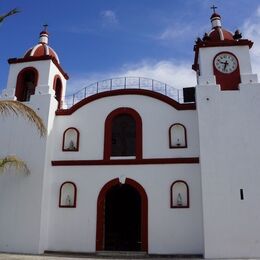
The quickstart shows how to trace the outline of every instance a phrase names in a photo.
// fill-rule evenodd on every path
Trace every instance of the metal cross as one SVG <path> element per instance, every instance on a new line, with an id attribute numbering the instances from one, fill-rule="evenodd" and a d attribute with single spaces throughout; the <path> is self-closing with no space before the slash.
<path id="1" fill-rule="evenodd" d="M 216 7 L 214 4 L 211 8 L 215 14 L 215 10 L 219 7 Z"/>

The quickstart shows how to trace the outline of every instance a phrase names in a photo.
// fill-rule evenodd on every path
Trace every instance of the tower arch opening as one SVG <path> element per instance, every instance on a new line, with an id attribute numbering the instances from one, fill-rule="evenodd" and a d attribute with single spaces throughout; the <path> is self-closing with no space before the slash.
<path id="1" fill-rule="evenodd" d="M 62 91 L 63 87 L 62 86 L 62 82 L 59 76 L 56 76 L 54 79 L 54 83 L 53 88 L 55 92 L 55 99 L 57 100 L 58 104 L 58 109 L 62 108 Z"/>
<path id="2" fill-rule="evenodd" d="M 38 78 L 38 72 L 35 68 L 31 67 L 23 69 L 18 75 L 15 94 L 17 98 L 17 100 L 22 102 L 26 102 L 30 101 L 30 97 L 35 94 L 35 89 L 37 84 Z"/>

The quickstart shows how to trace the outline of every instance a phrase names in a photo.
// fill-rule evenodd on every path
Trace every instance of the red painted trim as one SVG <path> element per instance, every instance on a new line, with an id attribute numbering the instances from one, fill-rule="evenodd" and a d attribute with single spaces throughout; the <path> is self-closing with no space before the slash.
<path id="1" fill-rule="evenodd" d="M 192 69 L 196 71 L 198 71 L 199 70 L 198 57 L 199 50 L 200 48 L 215 47 L 236 46 L 248 46 L 249 48 L 249 49 L 253 46 L 253 42 L 249 40 L 245 39 L 242 39 L 238 41 L 234 40 L 235 41 L 230 40 L 213 42 L 206 42 L 204 41 L 200 43 L 197 43 L 194 47 L 195 55 L 194 60 L 194 64 L 192 65 Z"/>
<path id="2" fill-rule="evenodd" d="M 65 109 L 56 111 L 56 115 L 62 116 L 66 115 L 70 115 L 85 105 L 92 102 L 102 98 L 121 95 L 141 95 L 151 97 L 166 103 L 174 108 L 178 110 L 196 110 L 196 105 L 195 103 L 181 104 L 174 100 L 166 96 L 156 92 L 148 90 L 140 89 L 121 89 L 119 90 L 114 90 L 102 92 L 88 97 L 75 104 L 75 105 L 68 109 Z"/>
<path id="3" fill-rule="evenodd" d="M 181 180 L 176 180 L 178 181 L 173 182 L 170 189 L 170 203 L 171 203 L 170 207 L 173 208 L 188 208 L 190 207 L 189 196 L 189 189 L 188 185 L 185 181 Z M 187 195 L 187 205 L 185 206 L 174 206 L 173 203 L 174 202 L 173 199 L 173 188 L 176 183 L 181 183 L 185 184 L 187 191 L 186 189 Z"/>
<path id="4" fill-rule="evenodd" d="M 175 123 L 171 125 L 169 129 L 169 147 L 170 149 L 175 148 L 173 149 L 180 148 L 187 148 L 187 133 L 186 128 L 183 124 L 177 123 Z M 183 127 L 184 129 L 185 141 L 185 145 L 181 146 L 176 146 L 172 145 L 171 139 L 172 141 L 171 135 L 171 131 L 172 127 L 176 126 L 174 125 L 179 125 Z"/>
<path id="5" fill-rule="evenodd" d="M 52 60 L 52 62 L 53 62 L 64 77 L 64 78 L 68 80 L 69 78 L 68 74 L 66 73 L 65 72 L 55 58 L 49 55 L 43 55 L 45 56 L 36 57 L 32 57 L 18 58 L 14 58 L 8 59 L 8 63 L 10 64 L 14 64 L 21 63 L 37 61 L 46 60 Z"/>
<path id="6" fill-rule="evenodd" d="M 134 109 L 125 107 L 121 107 L 121 108 L 116 109 L 110 113 L 107 117 L 105 121 L 105 125 L 104 144 L 104 160 L 110 160 L 111 155 L 112 151 L 112 126 L 113 120 L 116 116 L 124 114 L 130 115 L 135 121 L 136 127 L 136 140 L 135 149 L 136 149 L 135 153 L 136 159 L 140 160 L 142 157 L 142 120 L 139 114 Z"/>
<path id="7" fill-rule="evenodd" d="M 76 183 L 74 183 L 70 181 L 67 181 L 63 183 L 62 184 L 60 187 L 59 200 L 59 208 L 76 208 L 77 198 L 77 188 L 75 184 Z M 63 185 L 67 184 L 68 184 L 68 183 L 73 185 L 74 187 L 74 198 L 73 205 L 69 206 L 65 206 L 61 205 L 61 197 L 62 189 Z"/>
<path id="8" fill-rule="evenodd" d="M 53 88 L 55 92 L 55 97 L 57 97 L 57 99 L 56 99 L 58 102 L 58 109 L 61 109 L 62 107 L 62 100 L 63 88 L 62 81 L 59 75 L 55 75 L 53 82 Z M 57 84 L 60 89 L 57 90 L 57 86 Z M 60 84 L 59 86 L 57 82 L 59 82 L 60 80 L 60 83 Z"/>
<path id="9" fill-rule="evenodd" d="M 17 77 L 16 87 L 15 92 L 15 96 L 16 96 L 18 101 L 26 101 L 22 99 L 24 99 L 24 95 L 26 90 L 24 85 L 23 84 L 24 78 L 24 74 L 29 72 L 33 73 L 35 77 L 34 88 L 35 89 L 38 83 L 39 75 L 39 74 L 36 68 L 32 67 L 27 67 L 23 69 L 19 72 L 19 73 Z"/>
<path id="10" fill-rule="evenodd" d="M 216 78 L 216 83 L 220 85 L 222 91 L 225 90 L 239 90 L 239 83 L 241 83 L 240 73 L 239 62 L 236 56 L 232 53 L 227 51 L 223 51 L 216 54 L 213 60 L 213 68 L 214 74 Z M 237 66 L 236 70 L 231 73 L 222 73 L 216 69 L 215 65 L 214 65 L 216 57 L 222 53 L 226 53 L 231 55 L 234 56 L 237 62 Z"/>
<path id="11" fill-rule="evenodd" d="M 140 159 L 141 160 L 134 159 L 114 160 L 55 160 L 51 162 L 53 167 L 54 166 L 82 166 L 101 165 L 105 166 L 110 165 L 140 165 L 167 164 L 198 164 L 199 162 L 199 157 L 184 157 L 180 158 L 160 158 Z"/>
<path id="12" fill-rule="evenodd" d="M 105 213 L 104 209 L 107 190 L 108 192 L 113 186 L 120 185 L 120 182 L 118 178 L 110 181 L 104 185 L 99 194 L 97 201 L 97 215 L 96 238 L 96 249 L 97 251 L 104 250 L 104 239 L 105 217 L 104 213 Z M 136 189 L 139 193 L 141 197 L 141 250 L 144 251 L 148 251 L 148 200 L 147 195 L 144 189 L 140 184 L 133 180 L 128 178 L 126 178 L 125 183 L 131 186 Z"/>
<path id="13" fill-rule="evenodd" d="M 63 136 L 62 147 L 62 151 L 65 152 L 78 152 L 79 150 L 79 143 L 80 133 L 77 128 L 73 127 L 69 127 L 71 128 L 68 128 L 64 131 Z M 65 136 L 67 131 L 69 130 L 72 129 L 76 131 L 77 133 L 77 138 L 76 149 L 74 150 L 65 149 L 64 144 L 65 146 Z"/>

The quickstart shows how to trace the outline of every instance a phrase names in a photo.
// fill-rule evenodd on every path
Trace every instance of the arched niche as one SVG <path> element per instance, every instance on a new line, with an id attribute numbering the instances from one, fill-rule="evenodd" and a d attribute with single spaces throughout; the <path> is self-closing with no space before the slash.
<path id="1" fill-rule="evenodd" d="M 122 107 L 124 108 L 119 108 L 111 112 L 107 117 L 105 123 L 105 131 L 104 154 L 104 159 L 108 160 L 112 157 L 121 157 L 133 156 L 137 159 L 142 159 L 142 120 L 140 116 L 134 109 L 130 108 Z"/>
<path id="2" fill-rule="evenodd" d="M 72 127 L 70 127 L 64 131 L 63 138 L 63 143 L 62 150 L 65 151 L 75 152 L 79 151 L 79 132 L 76 128 Z"/>
<path id="3" fill-rule="evenodd" d="M 189 188 L 186 182 L 182 180 L 176 180 L 171 186 L 170 192 L 171 198 L 171 208 L 189 208 Z"/>
<path id="4" fill-rule="evenodd" d="M 70 181 L 63 183 L 60 188 L 59 203 L 59 207 L 71 208 L 75 208 L 76 206 L 77 193 L 77 189 L 76 185 L 72 182 L 68 182 Z"/>
<path id="5" fill-rule="evenodd" d="M 174 123 L 176 124 L 171 125 L 169 129 L 169 147 L 172 148 L 186 148 L 187 146 L 187 135 L 185 126 L 179 123 Z"/>
<path id="6" fill-rule="evenodd" d="M 63 92 L 62 82 L 60 76 L 57 75 L 54 77 L 53 88 L 55 92 L 55 98 L 58 102 L 58 109 L 62 108 L 62 90 Z"/>
<path id="7" fill-rule="evenodd" d="M 31 95 L 34 95 L 36 86 L 38 81 L 38 72 L 35 68 L 31 67 L 27 67 L 20 71 L 17 77 L 17 79 L 15 95 L 16 96 L 18 101 L 25 102 L 31 101 L 30 100 Z"/>

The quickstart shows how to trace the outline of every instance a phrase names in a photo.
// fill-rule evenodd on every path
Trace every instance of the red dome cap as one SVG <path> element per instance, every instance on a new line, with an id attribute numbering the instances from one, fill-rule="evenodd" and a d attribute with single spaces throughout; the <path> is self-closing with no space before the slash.
<path id="1" fill-rule="evenodd" d="M 234 40 L 233 38 L 233 34 L 230 32 L 220 27 L 216 28 L 214 28 L 209 34 L 209 41 L 217 41 L 230 40 Z"/>
<path id="2" fill-rule="evenodd" d="M 38 57 L 45 56 L 47 55 L 52 57 L 56 60 L 58 64 L 60 63 L 59 60 L 57 53 L 48 45 L 48 32 L 45 30 L 40 33 L 39 43 L 33 47 L 31 48 L 25 53 L 24 58 L 31 57 Z"/>

